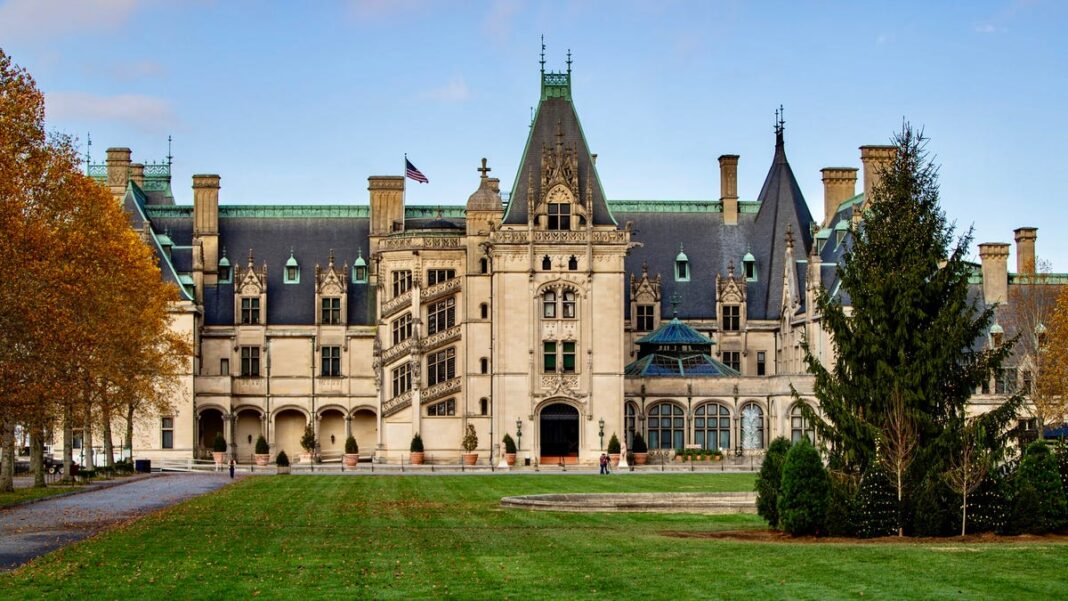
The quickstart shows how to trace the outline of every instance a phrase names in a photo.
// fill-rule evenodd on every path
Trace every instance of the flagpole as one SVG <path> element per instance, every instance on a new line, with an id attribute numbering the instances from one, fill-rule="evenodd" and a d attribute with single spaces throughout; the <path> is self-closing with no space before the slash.
<path id="1" fill-rule="evenodd" d="M 407 175 L 407 167 L 408 161 L 406 151 L 404 154 L 404 160 L 405 164 L 402 173 L 402 213 L 401 217 L 402 223 L 402 228 L 405 217 L 404 213 L 405 211 L 406 201 Z"/>

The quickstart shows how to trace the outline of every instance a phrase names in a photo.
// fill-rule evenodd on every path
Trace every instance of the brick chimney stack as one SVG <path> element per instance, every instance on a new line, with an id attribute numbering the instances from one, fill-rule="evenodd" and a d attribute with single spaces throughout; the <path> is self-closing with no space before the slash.
<path id="1" fill-rule="evenodd" d="M 825 227 L 829 225 L 840 204 L 856 195 L 857 168 L 830 167 L 821 169 L 822 181 L 824 185 L 825 214 L 823 223 Z"/>
<path id="2" fill-rule="evenodd" d="M 725 225 L 737 225 L 738 219 L 737 166 L 738 168 L 739 155 L 722 155 L 718 159 L 720 166 L 721 196 L 721 201 Z"/>
<path id="3" fill-rule="evenodd" d="M 1007 300 L 1008 275 L 1007 270 L 1007 263 L 1009 251 L 1009 243 L 983 243 L 978 246 L 981 260 L 984 299 L 987 304 L 999 303 L 1004 304 Z"/>
<path id="4" fill-rule="evenodd" d="M 1036 263 L 1035 246 L 1037 235 L 1037 228 L 1031 227 L 1021 227 L 1014 230 L 1016 246 L 1017 268 L 1017 274 L 1033 275 L 1036 271 Z"/>

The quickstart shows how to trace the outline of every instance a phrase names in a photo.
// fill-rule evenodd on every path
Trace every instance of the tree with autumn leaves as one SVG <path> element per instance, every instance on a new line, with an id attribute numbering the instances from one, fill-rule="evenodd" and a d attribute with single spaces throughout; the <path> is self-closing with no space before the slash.
<path id="1" fill-rule="evenodd" d="M 12 489 L 16 426 L 29 431 L 37 484 L 44 486 L 42 453 L 46 436 L 63 429 L 66 474 L 70 474 L 72 430 L 82 429 L 89 448 L 92 432 L 99 431 L 112 462 L 113 424 L 126 422 L 126 440 L 130 440 L 136 415 L 169 411 L 177 375 L 186 369 L 191 351 L 190 342 L 171 330 L 170 305 L 179 299 L 176 288 L 162 281 L 154 255 L 106 188 L 85 175 L 70 138 L 45 131 L 44 99 L 30 75 L 0 49 L 0 232 L 0 344 L 0 447 L 2 451 L 0 490 Z"/>

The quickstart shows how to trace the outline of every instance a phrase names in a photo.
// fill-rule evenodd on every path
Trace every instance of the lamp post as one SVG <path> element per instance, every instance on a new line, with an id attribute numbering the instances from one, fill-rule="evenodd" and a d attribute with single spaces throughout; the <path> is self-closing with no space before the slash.
<path id="1" fill-rule="evenodd" d="M 521 418 L 517 418 L 516 421 L 517 445 L 517 450 L 521 450 L 522 426 L 522 422 Z"/>
<path id="2" fill-rule="evenodd" d="M 605 421 L 603 417 L 599 419 L 598 425 L 599 423 L 599 427 L 600 449 L 603 450 L 604 448 L 604 444 L 603 440 L 604 436 L 604 429 Z"/>

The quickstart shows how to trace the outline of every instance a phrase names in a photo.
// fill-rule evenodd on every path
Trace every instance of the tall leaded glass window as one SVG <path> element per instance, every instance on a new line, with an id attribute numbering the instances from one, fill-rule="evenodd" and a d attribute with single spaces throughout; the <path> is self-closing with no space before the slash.
<path id="1" fill-rule="evenodd" d="M 807 419 L 804 418 L 800 405 L 795 405 L 790 412 L 791 426 L 791 442 L 798 442 L 803 436 L 807 438 L 811 441 L 815 441 L 814 429 Z"/>
<path id="2" fill-rule="evenodd" d="M 336 377 L 341 375 L 340 365 L 341 355 L 341 348 L 338 346 L 324 346 L 321 350 L 321 375 L 327 377 Z"/>
<path id="3" fill-rule="evenodd" d="M 741 431 L 742 447 L 747 450 L 760 449 L 764 449 L 764 419 L 763 412 L 760 406 L 755 403 L 749 403 L 742 407 L 741 416 Z"/>
<path id="4" fill-rule="evenodd" d="M 455 348 L 450 347 L 441 351 L 429 354 L 427 357 L 427 385 L 430 386 L 446 381 L 455 377 Z"/>
<path id="5" fill-rule="evenodd" d="M 546 291 L 542 296 L 543 318 L 550 319 L 555 319 L 557 315 L 556 293 L 553 291 Z"/>
<path id="6" fill-rule="evenodd" d="M 694 415 L 694 443 L 706 449 L 730 449 L 731 418 L 729 410 L 726 406 L 716 403 L 707 403 L 697 408 Z"/>
<path id="7" fill-rule="evenodd" d="M 685 418 L 683 409 L 672 403 L 663 402 L 652 406 L 649 411 L 648 418 L 648 435 L 647 446 L 652 449 L 682 449 L 685 445 Z"/>
<path id="8" fill-rule="evenodd" d="M 455 297 L 448 298 L 428 305 L 427 326 L 427 335 L 431 335 L 449 328 L 455 325 Z"/>
<path id="9" fill-rule="evenodd" d="M 412 285 L 412 272 L 409 270 L 392 271 L 392 289 L 393 297 L 399 296 L 409 290 Z"/>
<path id="10" fill-rule="evenodd" d="M 241 360 L 241 375 L 247 377 L 258 377 L 260 374 L 260 348 L 256 346 L 244 346 L 240 348 Z"/>
<path id="11" fill-rule="evenodd" d="M 571 203 L 548 203 L 548 230 L 571 230 Z"/>
<path id="12" fill-rule="evenodd" d="M 740 307 L 737 305 L 722 305 L 722 327 L 723 331 L 738 331 L 740 328 Z"/>
<path id="13" fill-rule="evenodd" d="M 574 373 L 576 370 L 576 343 L 573 341 L 564 341 L 562 344 L 562 371 L 565 373 Z"/>
<path id="14" fill-rule="evenodd" d="M 411 373 L 411 368 L 409 363 L 406 362 L 392 370 L 392 386 L 393 396 L 397 396 L 411 390 L 412 386 Z"/>
<path id="15" fill-rule="evenodd" d="M 321 298 L 321 323 L 335 325 L 341 323 L 341 299 L 336 297 Z"/>
<path id="16" fill-rule="evenodd" d="M 246 297 L 241 299 L 241 323 L 249 325 L 259 324 L 260 320 L 260 299 L 257 297 Z"/>
<path id="17" fill-rule="evenodd" d="M 391 324 L 392 340 L 394 345 L 398 344 L 411 337 L 412 333 L 412 317 L 409 312 L 395 319 Z"/>
<path id="18" fill-rule="evenodd" d="M 543 372 L 548 373 L 556 371 L 557 363 L 556 351 L 557 347 L 556 342 L 547 341 L 543 343 Z"/>
<path id="19" fill-rule="evenodd" d="M 576 316 L 576 296 L 575 292 L 566 289 L 562 294 L 562 316 L 566 319 L 574 319 Z"/>
<path id="20" fill-rule="evenodd" d="M 654 324 L 654 305 L 650 304 L 640 304 L 636 306 L 636 331 L 652 331 Z"/>

